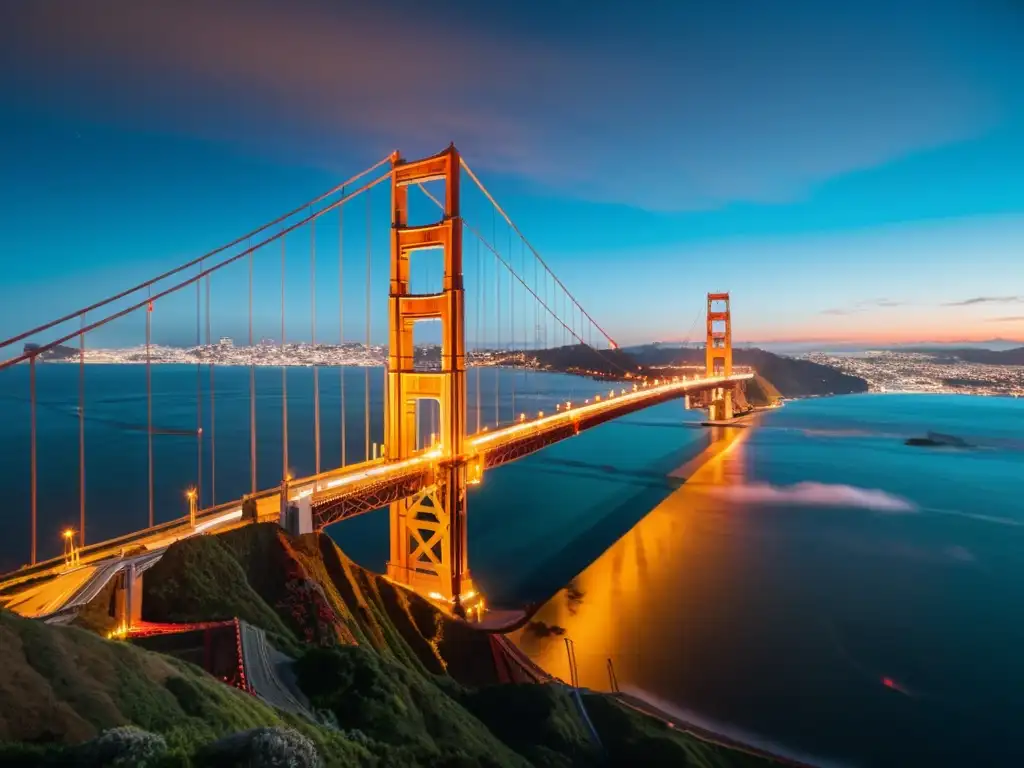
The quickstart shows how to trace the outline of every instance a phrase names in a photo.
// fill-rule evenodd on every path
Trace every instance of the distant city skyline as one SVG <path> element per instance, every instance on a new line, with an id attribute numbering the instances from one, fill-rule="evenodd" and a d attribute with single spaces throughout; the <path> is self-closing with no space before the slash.
<path id="1" fill-rule="evenodd" d="M 909 0 L 896 6 L 874 0 L 848 7 L 802 1 L 734 14 L 724 7 L 651 1 L 640 8 L 452 2 L 445 22 L 410 0 L 376 3 L 271 2 L 165 5 L 106 0 L 86 4 L 42 0 L 0 8 L 0 116 L 5 127 L 4 227 L 0 235 L 6 275 L 0 294 L 0 336 L 8 337 L 205 252 L 324 190 L 397 148 L 411 158 L 455 142 L 566 285 L 620 344 L 689 339 L 706 291 L 731 291 L 737 342 L 749 339 L 766 345 L 942 343 L 1024 338 L 1024 9 L 1012 3 Z M 365 205 L 346 214 L 345 337 L 365 340 Z M 371 340 L 386 341 L 388 192 L 379 188 L 371 201 L 372 240 Z M 336 218 L 319 233 L 317 337 L 338 340 Z M 310 337 L 308 242 L 297 236 L 289 244 L 287 336 Z M 245 339 L 244 265 L 213 283 L 212 335 Z M 257 340 L 280 326 L 277 252 L 256 259 L 254 329 Z M 157 303 L 152 336 L 158 343 L 183 344 L 195 339 L 195 292 Z M 116 323 L 89 340 L 100 345 L 138 343 L 140 317 Z M 465 184 L 464 217 L 487 231 L 491 217 Z M 477 255 L 467 240 L 467 273 Z"/>

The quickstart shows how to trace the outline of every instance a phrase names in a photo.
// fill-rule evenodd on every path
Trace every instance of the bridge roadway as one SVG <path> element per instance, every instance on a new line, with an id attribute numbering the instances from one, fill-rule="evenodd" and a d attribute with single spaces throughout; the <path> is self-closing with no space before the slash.
<path id="1" fill-rule="evenodd" d="M 69 611 L 91 600 L 129 561 L 150 568 L 173 541 L 212 531 L 221 532 L 242 525 L 242 499 L 197 512 L 194 530 L 187 516 L 80 550 L 79 565 L 69 569 L 60 557 L 0 577 L 0 605 L 28 617 L 60 620 Z M 581 403 L 565 403 L 554 413 L 525 420 L 496 430 L 480 432 L 466 439 L 466 459 L 476 480 L 483 471 L 515 460 L 605 422 L 663 402 L 753 377 L 748 373 L 724 377 L 660 380 L 632 385 Z M 311 496 L 311 505 L 319 528 L 408 497 L 432 483 L 442 449 L 434 447 L 406 460 L 394 461 L 384 458 L 353 464 L 318 475 L 289 481 L 288 496 L 293 502 Z M 279 520 L 281 486 L 254 494 L 259 521 Z"/>

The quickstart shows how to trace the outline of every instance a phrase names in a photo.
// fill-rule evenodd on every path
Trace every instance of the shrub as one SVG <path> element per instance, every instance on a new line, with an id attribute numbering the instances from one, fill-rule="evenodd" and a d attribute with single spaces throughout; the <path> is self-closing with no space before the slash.
<path id="1" fill-rule="evenodd" d="M 124 766 L 124 768 L 144 768 L 157 765 L 167 753 L 167 745 L 163 736 L 146 731 L 133 726 L 119 726 L 105 731 L 95 738 L 81 746 L 80 764 L 103 766 Z"/>
<path id="2" fill-rule="evenodd" d="M 290 728 L 271 727 L 254 729 L 223 738 L 204 748 L 199 756 L 200 764 L 222 766 L 246 766 L 250 768 L 319 768 L 322 763 L 315 745 L 309 738 Z"/>
<path id="3" fill-rule="evenodd" d="M 295 730 L 284 728 L 266 728 L 258 729 L 252 739 L 250 763 L 254 768 L 318 768 L 321 763 L 319 755 L 312 741 Z"/>

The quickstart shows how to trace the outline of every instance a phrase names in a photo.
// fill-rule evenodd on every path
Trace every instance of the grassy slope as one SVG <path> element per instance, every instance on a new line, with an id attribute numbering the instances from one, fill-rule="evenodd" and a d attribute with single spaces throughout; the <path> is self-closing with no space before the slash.
<path id="1" fill-rule="evenodd" d="M 6 656 L 0 678 L 0 742 L 79 741 L 106 727 L 129 722 L 167 735 L 170 745 L 187 754 L 221 735 L 261 725 L 292 724 L 315 740 L 328 765 L 405 766 L 597 766 L 598 758 L 567 692 L 554 686 L 496 686 L 489 641 L 484 634 L 437 612 L 429 603 L 350 562 L 326 536 L 288 537 L 275 525 L 251 525 L 216 537 L 203 536 L 177 543 L 143 579 L 145 619 L 157 621 L 197 621 L 240 617 L 267 630 L 276 646 L 296 657 L 298 682 L 316 709 L 332 712 L 340 731 L 295 721 L 222 684 L 186 663 L 124 644 L 107 641 L 76 628 L 51 627 L 3 614 L 1 646 L 17 650 Z M 651 755 L 712 767 L 748 764 L 745 757 L 678 734 L 621 707 L 602 710 L 603 696 L 596 699 L 594 720 L 606 739 L 613 765 L 666 764 L 644 760 Z M 102 595 L 80 617 L 84 625 L 102 628 L 110 595 Z M 3 704 L 20 700 L 22 690 L 28 706 L 15 708 Z"/>
<path id="2" fill-rule="evenodd" d="M 487 637 L 435 610 L 427 601 L 354 564 L 325 536 L 288 537 L 276 524 L 251 525 L 217 536 L 197 537 L 172 546 L 165 557 L 144 576 L 144 619 L 155 621 L 200 621 L 238 617 L 264 628 L 282 650 L 298 656 L 305 645 L 325 647 L 359 644 L 423 673 L 449 674 L 464 684 L 478 685 L 496 682 Z"/>
<path id="3" fill-rule="evenodd" d="M 225 685 L 191 665 L 123 643 L 109 641 L 84 630 L 72 627 L 54 627 L 0 610 L 0 646 L 3 650 L 3 662 L 0 666 L 0 741 L 36 744 L 74 744 L 90 738 L 109 727 L 131 723 L 145 729 L 164 734 L 171 748 L 188 753 L 221 736 L 261 725 L 289 725 L 299 728 L 320 744 L 322 750 L 338 756 L 338 764 L 358 759 L 364 749 L 333 734 L 282 716 L 253 697 Z"/>

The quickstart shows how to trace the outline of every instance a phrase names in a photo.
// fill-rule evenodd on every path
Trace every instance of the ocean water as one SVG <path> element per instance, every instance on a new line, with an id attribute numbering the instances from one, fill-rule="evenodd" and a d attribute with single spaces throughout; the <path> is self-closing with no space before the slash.
<path id="1" fill-rule="evenodd" d="M 1024 494 L 1024 401 L 927 395 L 860 395 L 795 402 L 761 416 L 754 428 L 707 430 L 679 403 L 667 403 L 602 426 L 488 474 L 469 496 L 469 556 L 472 575 L 492 606 L 542 602 L 536 626 L 515 638 L 542 666 L 567 679 L 565 637 L 573 640 L 582 685 L 607 690 L 609 658 L 620 686 L 728 730 L 841 765 L 1016 765 L 1024 762 L 1017 726 L 1024 704 Z M 148 517 L 145 376 L 142 366 L 91 366 L 86 368 L 88 538 L 105 538 L 144 525 Z M 59 530 L 78 518 L 77 367 L 45 364 L 39 368 L 39 556 L 59 553 Z M 153 367 L 156 520 L 185 514 L 184 488 L 196 480 L 196 368 L 184 366 Z M 0 554 L 5 570 L 26 560 L 28 539 L 28 416 L 26 371 L 0 374 L 2 404 L 0 484 L 6 496 Z M 217 368 L 215 388 L 218 502 L 243 493 L 249 485 L 248 370 Z M 572 377 L 484 369 L 481 373 L 481 419 L 485 424 L 540 410 L 608 388 Z M 346 450 L 349 461 L 363 457 L 364 369 L 320 369 L 323 465 L 334 466 L 340 458 L 340 376 L 346 381 Z M 257 422 L 260 487 L 277 484 L 281 470 L 281 370 L 257 369 Z M 312 370 L 288 371 L 290 465 L 301 474 L 313 471 Z M 329 531 L 354 560 L 381 570 L 387 556 L 387 514 L 373 513 L 333 526 Z M 960 436 L 975 446 L 968 449 L 908 448 L 902 440 L 931 430 Z M 204 427 L 204 497 L 211 502 L 208 368 L 200 371 Z M 371 442 L 381 435 L 380 369 L 370 370 Z M 470 424 L 476 413 L 475 375 L 470 373 Z"/>
<path id="2" fill-rule="evenodd" d="M 187 514 L 186 488 L 199 485 L 202 507 L 234 500 L 250 490 L 250 389 L 248 368 L 214 366 L 212 386 L 209 366 L 152 365 L 153 482 L 154 518 L 157 523 Z M 145 365 L 86 365 L 84 386 L 86 542 L 102 541 L 147 526 L 149 516 L 149 458 Z M 37 515 L 39 560 L 62 552 L 61 530 L 79 526 L 79 366 L 53 363 L 37 365 Z M 0 486 L 4 493 L 0 570 L 7 571 L 28 562 L 30 550 L 30 468 L 31 420 L 28 367 L 24 365 L 0 372 Z M 333 469 L 342 463 L 342 376 L 344 381 L 345 462 L 363 461 L 383 439 L 383 368 L 319 368 L 321 469 Z M 609 385 L 572 376 L 486 368 L 467 373 L 469 428 L 508 424 L 524 413 L 554 410 L 555 403 L 581 399 L 608 390 Z M 278 486 L 283 472 L 282 368 L 255 368 L 257 455 L 257 488 Z M 288 467 L 294 476 L 311 475 L 315 469 L 313 368 L 287 368 Z M 421 415 L 421 435 L 424 443 L 437 428 L 437 411 L 430 403 Z"/>
<path id="3" fill-rule="evenodd" d="M 791 403 L 762 417 L 756 429 L 720 431 L 712 460 L 676 473 L 687 480 L 658 504 L 539 610 L 536 628 L 520 633 L 516 641 L 547 670 L 569 679 L 565 637 L 574 643 L 581 684 L 608 690 L 608 659 L 622 687 L 726 731 L 842 765 L 1018 765 L 1024 763 L 1024 745 L 1016 734 L 1024 702 L 1024 620 L 1019 609 L 1024 603 L 1024 403 L 1005 399 L 896 395 L 859 395 Z M 955 434 L 977 446 L 966 450 L 907 447 L 902 440 L 929 430 Z M 673 419 L 670 405 L 647 412 L 647 420 Z"/>

